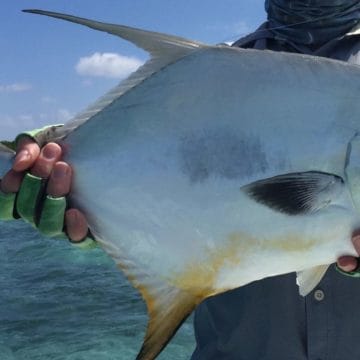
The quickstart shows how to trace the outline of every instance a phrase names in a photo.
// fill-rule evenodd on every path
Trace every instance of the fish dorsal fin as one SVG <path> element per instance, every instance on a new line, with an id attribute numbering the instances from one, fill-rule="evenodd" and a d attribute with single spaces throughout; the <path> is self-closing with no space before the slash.
<path id="1" fill-rule="evenodd" d="M 91 229 L 97 240 L 108 254 L 113 258 L 117 265 L 123 272 L 134 287 L 138 289 L 147 306 L 148 316 L 148 322 L 145 337 L 140 351 L 136 359 L 139 360 L 153 360 L 169 342 L 181 325 L 192 312 L 195 308 L 207 295 L 193 294 L 178 288 L 163 281 L 157 276 L 146 272 L 139 267 L 136 262 L 131 260 L 126 254 L 126 249 L 120 249 L 115 245 L 109 241 L 103 239 L 97 234 L 95 229 Z"/>
<path id="2" fill-rule="evenodd" d="M 299 215 L 314 212 L 328 206 L 338 198 L 344 189 L 344 182 L 342 178 L 336 175 L 315 171 L 309 171 L 307 172 L 291 173 L 257 181 L 243 187 L 242 188 L 248 195 L 256 201 L 265 205 L 275 210 L 291 215 Z"/>
<path id="3" fill-rule="evenodd" d="M 77 17 L 70 15 L 40 10 L 30 9 L 32 10 L 23 10 L 24 12 L 44 15 L 83 25 L 97 30 L 106 32 L 120 37 L 128 41 L 150 53 L 151 57 L 148 61 L 130 76 L 84 111 L 75 116 L 74 118 L 62 127 L 57 128 L 55 132 L 52 132 L 46 140 L 50 140 L 54 141 L 62 139 L 69 133 L 101 111 L 122 95 L 164 67 L 197 50 L 211 46 L 179 37 L 155 32 L 147 31 L 122 25 L 110 24 Z"/>
<path id="4" fill-rule="evenodd" d="M 38 14 L 56 18 L 83 25 L 93 29 L 106 32 L 110 34 L 118 36 L 132 43 L 150 53 L 152 57 L 164 56 L 164 54 L 171 54 L 172 57 L 177 56 L 183 56 L 189 52 L 206 46 L 205 44 L 180 37 L 161 33 L 148 31 L 127 26 L 100 22 L 71 15 L 35 9 L 30 9 L 28 10 L 23 10 L 24 12 Z"/>
<path id="5" fill-rule="evenodd" d="M 312 268 L 297 272 L 297 284 L 299 287 L 299 291 L 300 295 L 305 296 L 309 294 L 319 283 L 325 274 L 329 266 L 330 265 L 321 265 Z"/>

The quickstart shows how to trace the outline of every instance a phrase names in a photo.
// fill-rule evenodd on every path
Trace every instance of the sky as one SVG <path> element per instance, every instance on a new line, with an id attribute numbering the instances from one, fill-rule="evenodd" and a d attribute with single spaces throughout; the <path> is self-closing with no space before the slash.
<path id="1" fill-rule="evenodd" d="M 74 24 L 42 16 L 22 13 L 22 9 L 40 9 L 66 13 L 101 21 L 126 25 L 176 35 L 210 44 L 214 44 L 237 39 L 256 29 L 265 19 L 264 0 L 176 0 L 12 0 L 2 0 L 0 18 L 0 47 L 1 51 L 0 64 L 0 139 L 12 139 L 20 132 L 50 124 L 64 123 L 119 83 L 147 59 L 146 53 L 117 37 Z"/>

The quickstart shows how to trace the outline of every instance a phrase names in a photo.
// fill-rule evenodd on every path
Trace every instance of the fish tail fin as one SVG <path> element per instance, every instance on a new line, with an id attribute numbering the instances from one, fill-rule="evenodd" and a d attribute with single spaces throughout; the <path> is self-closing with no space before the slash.
<path id="1" fill-rule="evenodd" d="M 181 325 L 191 313 L 201 300 L 195 296 L 189 293 L 176 288 L 171 288 L 167 287 L 166 289 L 161 289 L 161 296 L 156 299 L 151 296 L 147 291 L 140 291 L 147 304 L 149 319 L 146 333 L 142 347 L 136 359 L 139 360 L 150 360 L 155 359 L 160 352 L 167 344 L 175 334 Z"/>
<path id="2" fill-rule="evenodd" d="M 208 296 L 208 292 L 194 292 L 182 290 L 151 273 L 142 268 L 137 261 L 128 257 L 125 250 L 105 240 L 94 231 L 92 231 L 98 241 L 107 253 L 111 256 L 133 286 L 139 291 L 147 306 L 148 318 L 147 329 L 141 349 L 136 359 L 139 360 L 154 360 L 172 338 L 181 325 L 192 312 L 198 304 Z"/>

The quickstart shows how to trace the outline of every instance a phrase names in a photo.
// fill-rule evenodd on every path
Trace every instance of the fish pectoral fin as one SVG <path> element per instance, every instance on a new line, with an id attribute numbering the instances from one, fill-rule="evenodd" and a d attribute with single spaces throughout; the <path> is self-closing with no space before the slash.
<path id="1" fill-rule="evenodd" d="M 305 296 L 309 294 L 319 283 L 325 274 L 329 266 L 330 265 L 321 265 L 315 267 L 298 272 L 297 273 L 297 277 L 296 281 L 298 286 L 299 286 L 299 291 L 300 295 Z"/>
<path id="2" fill-rule="evenodd" d="M 181 325 L 192 312 L 199 303 L 203 300 L 185 291 L 172 287 L 167 286 L 157 289 L 157 295 L 146 289 L 139 289 L 146 302 L 148 311 L 149 319 L 145 338 L 141 349 L 136 359 L 139 360 L 151 360 L 156 358 L 157 356 L 175 334 Z"/>
<path id="3" fill-rule="evenodd" d="M 344 188 L 344 182 L 342 178 L 336 175 L 315 171 L 310 171 L 306 172 L 302 172 L 285 174 L 254 182 L 241 188 L 246 194 L 256 201 L 273 209 L 291 215 L 297 215 L 311 213 L 327 206 L 337 198 Z"/>

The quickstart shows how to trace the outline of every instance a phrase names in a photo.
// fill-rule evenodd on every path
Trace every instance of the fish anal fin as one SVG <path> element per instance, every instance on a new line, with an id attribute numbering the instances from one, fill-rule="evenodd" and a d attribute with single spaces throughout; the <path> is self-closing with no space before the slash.
<path id="1" fill-rule="evenodd" d="M 329 266 L 330 265 L 322 265 L 318 266 L 301 271 L 297 272 L 297 284 L 299 287 L 299 291 L 300 295 L 305 296 L 309 294 L 319 283 L 325 274 Z"/>
<path id="2" fill-rule="evenodd" d="M 300 215 L 314 212 L 328 206 L 337 199 L 344 189 L 344 182 L 342 178 L 336 175 L 317 171 L 309 171 L 307 172 L 291 173 L 277 176 L 257 181 L 243 187 L 242 190 L 255 201 L 267 206 L 272 209 L 290 215 Z"/>
<path id="3" fill-rule="evenodd" d="M 199 303 L 203 300 L 185 291 L 173 287 L 162 288 L 159 297 L 155 297 L 149 290 L 143 287 L 138 287 L 147 305 L 149 318 L 146 333 L 142 347 L 136 359 L 139 360 L 151 360 L 156 358 L 157 356 L 175 334 L 181 325 L 192 312 Z"/>

